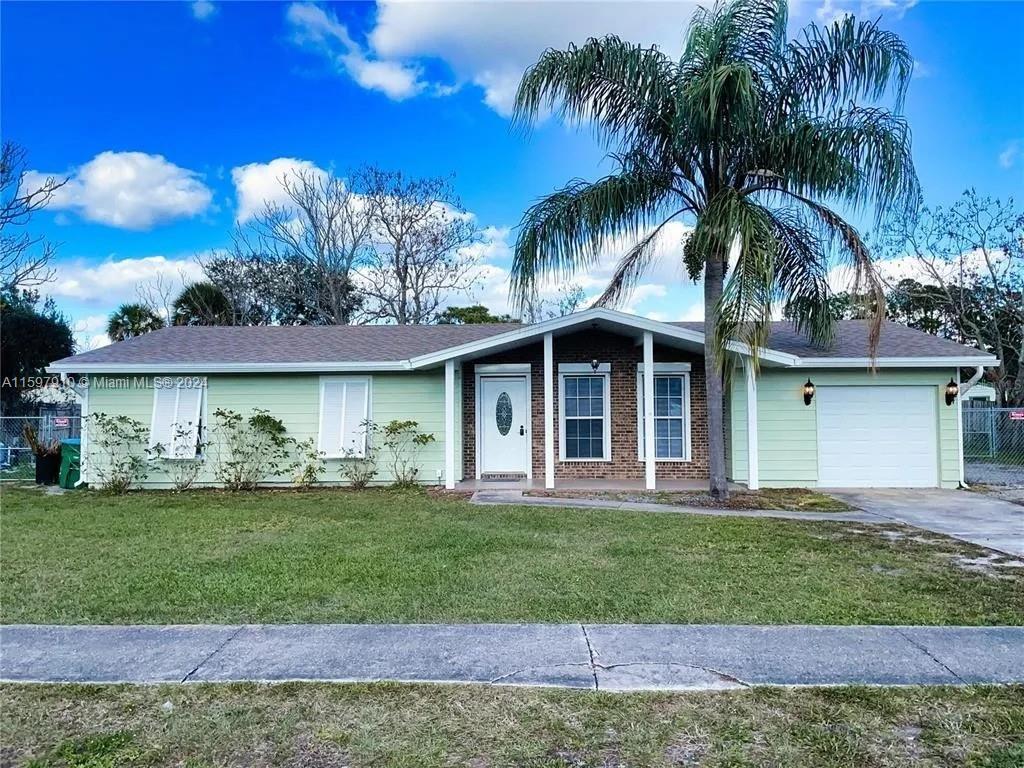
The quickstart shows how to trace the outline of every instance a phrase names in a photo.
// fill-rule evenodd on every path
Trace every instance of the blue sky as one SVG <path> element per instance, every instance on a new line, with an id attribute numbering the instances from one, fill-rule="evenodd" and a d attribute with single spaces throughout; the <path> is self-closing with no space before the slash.
<path id="1" fill-rule="evenodd" d="M 515 225 L 530 202 L 572 178 L 600 176 L 602 153 L 589 137 L 550 120 L 528 135 L 510 129 L 507 110 L 518 74 L 544 49 L 609 31 L 677 53 L 691 6 L 681 3 L 354 3 L 326 4 L 214 2 L 8 3 L 2 5 L 0 132 L 27 147 L 32 170 L 73 177 L 61 199 L 34 222 L 35 229 L 61 244 L 57 281 L 46 288 L 75 320 L 81 345 L 97 345 L 103 319 L 117 303 L 136 299 L 136 287 L 162 274 L 169 280 L 198 275 L 194 256 L 226 245 L 238 215 L 272 193 L 275 178 L 299 161 L 339 172 L 368 162 L 421 175 L 451 174 L 466 207 L 488 231 L 482 281 L 471 297 L 454 297 L 455 304 L 477 298 L 502 309 L 505 272 Z M 915 161 L 929 204 L 948 204 L 967 186 L 1003 198 L 1024 189 L 1024 53 L 1018 36 L 1024 27 L 1024 2 L 819 1 L 793 5 L 793 26 L 829 19 L 842 12 L 878 17 L 906 40 L 919 64 L 905 109 L 913 129 Z M 668 243 L 663 263 L 634 297 L 629 309 L 667 319 L 699 317 L 700 289 L 681 278 Z M 594 291 L 607 271 L 598 269 L 583 281 Z"/>

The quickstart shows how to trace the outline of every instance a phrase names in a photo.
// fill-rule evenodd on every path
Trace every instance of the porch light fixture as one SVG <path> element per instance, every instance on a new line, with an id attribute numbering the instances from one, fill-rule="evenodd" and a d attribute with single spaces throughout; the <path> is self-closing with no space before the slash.
<path id="1" fill-rule="evenodd" d="M 947 406 L 952 406 L 956 399 L 959 393 L 959 386 L 951 376 L 950 382 L 945 386 L 945 401 Z"/>
<path id="2" fill-rule="evenodd" d="M 803 399 L 805 406 L 809 406 L 811 403 L 815 393 L 815 386 L 809 377 L 803 388 Z"/>
<path id="3" fill-rule="evenodd" d="M 596 373 L 600 365 L 599 361 L 596 359 L 592 359 L 590 363 L 590 365 L 593 371 Z"/>

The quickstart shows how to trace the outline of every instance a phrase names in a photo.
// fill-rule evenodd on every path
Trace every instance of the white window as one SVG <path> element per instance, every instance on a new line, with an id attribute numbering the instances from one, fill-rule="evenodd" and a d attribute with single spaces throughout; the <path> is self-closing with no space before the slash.
<path id="1" fill-rule="evenodd" d="M 598 365 L 596 371 L 590 364 L 559 364 L 559 431 L 560 459 L 564 461 L 610 461 L 611 456 L 610 433 L 610 366 L 606 363 Z"/>
<path id="2" fill-rule="evenodd" d="M 654 394 L 655 459 L 670 461 L 691 461 L 690 430 L 690 365 L 686 363 L 655 363 Z M 645 459 L 645 421 L 643 417 L 644 378 L 642 362 L 637 369 L 638 456 L 641 461 Z"/>
<path id="3" fill-rule="evenodd" d="M 160 377 L 154 380 L 154 400 L 149 443 L 150 451 L 157 451 L 163 459 L 193 459 L 202 454 L 198 449 L 205 430 L 205 381 L 196 377 L 186 377 L 178 380 L 167 377 Z"/>
<path id="4" fill-rule="evenodd" d="M 319 448 L 328 458 L 365 457 L 367 443 L 366 422 L 369 418 L 370 381 L 368 377 L 347 378 L 335 377 L 322 377 L 320 381 Z"/>

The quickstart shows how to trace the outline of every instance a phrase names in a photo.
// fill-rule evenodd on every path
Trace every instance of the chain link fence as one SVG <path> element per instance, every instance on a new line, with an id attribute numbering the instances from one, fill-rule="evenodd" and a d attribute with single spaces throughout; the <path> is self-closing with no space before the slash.
<path id="1" fill-rule="evenodd" d="M 962 408 L 965 474 L 967 484 L 978 484 L 1024 488 L 1024 408 L 1000 408 L 991 403 L 976 401 L 965 401 Z"/>
<path id="2" fill-rule="evenodd" d="M 81 434 L 81 418 L 76 416 L 44 415 L 46 416 L 0 416 L 0 481 L 10 481 L 33 480 L 35 476 L 35 458 L 24 435 L 26 426 L 30 426 L 35 430 L 41 444 L 72 438 L 79 438 Z"/>

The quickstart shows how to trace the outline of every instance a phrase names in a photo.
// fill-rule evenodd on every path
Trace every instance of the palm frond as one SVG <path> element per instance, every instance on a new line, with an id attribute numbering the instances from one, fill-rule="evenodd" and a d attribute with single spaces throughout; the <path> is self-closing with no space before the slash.
<path id="1" fill-rule="evenodd" d="M 863 305 L 863 314 L 870 322 L 868 355 L 873 358 L 876 352 L 886 308 L 884 285 L 878 274 L 868 248 L 855 228 L 828 207 L 790 191 L 789 196 L 800 202 L 819 225 L 819 237 L 837 252 L 843 265 L 848 268 L 851 274 L 850 294 Z"/>
<path id="2" fill-rule="evenodd" d="M 627 297 L 639 280 L 651 265 L 655 257 L 656 241 L 667 224 L 678 216 L 691 209 L 683 208 L 670 215 L 627 251 L 620 259 L 605 291 L 594 301 L 593 306 L 614 306 Z"/>
<path id="3" fill-rule="evenodd" d="M 829 345 L 834 339 L 836 318 L 833 314 L 831 303 L 832 293 L 828 280 L 828 268 L 824 245 L 812 227 L 808 226 L 804 218 L 791 210 L 769 212 L 776 241 L 775 264 L 776 300 L 785 303 L 786 314 L 792 318 L 798 331 L 818 344 Z"/>
<path id="4" fill-rule="evenodd" d="M 910 131 L 905 119 L 881 108 L 853 106 L 824 117 L 794 119 L 765 149 L 759 163 L 765 167 L 785 169 L 785 175 L 761 186 L 780 187 L 806 195 L 841 201 L 857 209 L 873 202 L 879 219 L 889 215 L 912 216 L 920 204 L 921 192 L 912 157 Z"/>
<path id="5" fill-rule="evenodd" d="M 782 108 L 809 103 L 820 109 L 826 109 L 861 98 L 877 100 L 891 90 L 895 98 L 897 111 L 901 108 L 913 70 L 913 59 L 906 45 L 899 36 L 881 29 L 875 21 L 858 22 L 851 16 L 846 16 L 832 24 L 821 27 L 810 25 L 804 30 L 802 37 L 790 42 L 786 48 L 785 63 L 782 72 L 784 83 L 780 91 Z"/>
<path id="6" fill-rule="evenodd" d="M 612 34 L 599 39 L 591 38 L 579 47 L 571 45 L 564 51 L 549 49 L 525 73 L 519 85 L 515 99 L 514 124 L 522 126 L 533 122 L 545 109 L 553 109 L 567 122 L 577 124 L 593 122 L 607 140 L 613 138 L 625 145 L 649 144 L 653 139 L 667 145 L 672 135 L 674 62 L 656 48 L 627 43 Z"/>
<path id="7" fill-rule="evenodd" d="M 608 176 L 594 183 L 576 179 L 559 191 L 543 199 L 528 209 L 521 223 L 511 269 L 510 293 L 515 303 L 520 303 L 532 295 L 539 278 L 546 275 L 559 274 L 566 276 L 593 263 L 603 246 L 613 238 L 624 234 L 639 238 L 639 233 L 658 222 L 667 198 L 671 195 L 672 175 L 644 166 L 625 166 L 620 174 Z"/>

